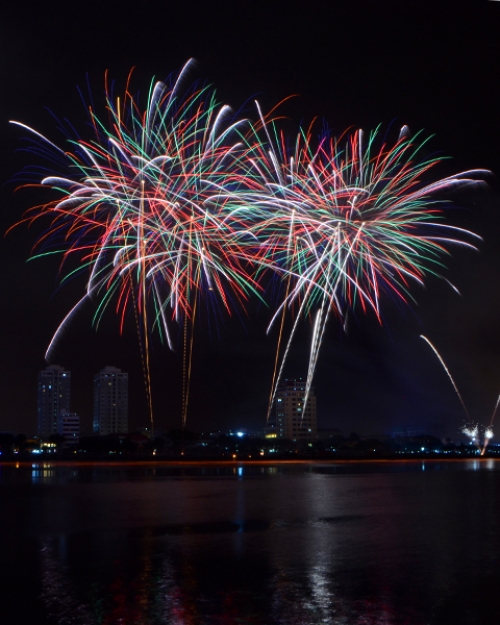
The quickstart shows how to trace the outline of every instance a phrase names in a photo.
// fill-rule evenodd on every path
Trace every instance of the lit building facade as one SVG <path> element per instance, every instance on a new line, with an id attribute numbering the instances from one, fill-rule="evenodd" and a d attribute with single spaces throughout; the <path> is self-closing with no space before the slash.
<path id="1" fill-rule="evenodd" d="M 106 435 L 116 433 L 124 433 L 128 432 L 128 374 L 123 372 L 119 369 L 112 367 L 105 367 L 102 371 L 97 374 L 94 379 L 94 418 L 93 425 L 94 433 L 102 435 Z"/>
<path id="2" fill-rule="evenodd" d="M 306 385 L 305 380 L 299 379 L 287 379 L 280 384 L 277 390 L 275 398 L 275 425 L 274 429 L 276 437 L 305 442 L 311 441 L 317 439 L 317 427 L 316 398 L 314 393 L 314 389 L 311 389 L 306 406 L 304 400 Z"/>
<path id="3" fill-rule="evenodd" d="M 58 425 L 57 430 L 60 435 L 64 437 L 67 444 L 78 443 L 80 438 L 80 419 L 79 414 L 67 412 L 60 412 L 58 419 Z"/>
<path id="4" fill-rule="evenodd" d="M 38 436 L 42 438 L 58 433 L 58 419 L 61 414 L 69 412 L 70 408 L 70 392 L 71 374 L 62 367 L 53 364 L 38 374 L 37 428 Z"/>

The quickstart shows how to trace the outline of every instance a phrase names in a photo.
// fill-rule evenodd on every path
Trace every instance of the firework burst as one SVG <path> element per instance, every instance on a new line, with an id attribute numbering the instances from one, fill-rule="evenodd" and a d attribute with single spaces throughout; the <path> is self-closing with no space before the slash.
<path id="1" fill-rule="evenodd" d="M 239 153 L 237 129 L 244 121 L 232 121 L 229 108 L 218 104 L 211 88 L 180 90 L 189 62 L 170 87 L 161 82 L 152 83 L 145 108 L 141 108 L 127 86 L 124 99 L 114 98 L 106 85 L 107 124 L 90 108 L 90 115 L 94 136 L 91 140 L 69 140 L 69 150 L 65 152 L 33 130 L 34 135 L 59 156 L 64 155 L 71 172 L 70 176 L 50 176 L 42 179 L 41 185 L 55 190 L 59 198 L 29 211 L 28 221 L 50 216 L 51 226 L 38 243 L 40 254 L 60 252 L 65 259 L 78 258 L 78 271 L 87 270 L 89 275 L 85 296 L 70 312 L 55 334 L 46 355 L 48 361 L 60 334 L 86 297 L 98 297 L 97 321 L 113 299 L 123 324 L 126 311 L 132 307 L 137 319 L 146 359 L 149 326 L 156 326 L 172 348 L 168 319 L 185 324 L 184 347 L 192 343 L 187 336 L 187 321 L 194 322 L 197 301 L 201 294 L 218 298 L 230 313 L 236 301 L 241 303 L 259 287 L 246 268 L 247 252 L 241 230 L 241 205 L 232 199 L 240 183 L 234 165 Z M 184 368 L 187 375 L 191 365 L 185 360 Z"/>
<path id="2" fill-rule="evenodd" d="M 367 135 L 360 130 L 338 140 L 327 134 L 320 138 L 317 147 L 313 146 L 312 127 L 299 133 L 292 149 L 287 149 L 286 138 L 273 127 L 273 134 L 261 115 L 261 125 L 265 130 L 266 141 L 254 143 L 259 149 L 249 157 L 256 204 L 262 208 L 265 217 L 257 225 L 257 234 L 269 256 L 271 265 L 286 279 L 285 295 L 270 325 L 286 310 L 295 306 L 297 313 L 280 372 L 275 378 L 273 396 L 299 319 L 317 309 L 309 368 L 306 398 L 308 394 L 327 322 L 331 311 L 343 320 L 349 311 L 359 306 L 365 311 L 371 308 L 380 321 L 380 297 L 384 291 L 406 302 L 412 298 L 410 291 L 412 282 L 423 286 L 426 274 L 440 275 L 443 257 L 455 245 L 474 249 L 479 238 L 471 232 L 444 224 L 442 193 L 477 182 L 477 177 L 485 172 L 480 170 L 461 173 L 430 184 L 424 183 L 429 171 L 440 159 L 420 159 L 419 155 L 426 143 L 418 134 L 413 140 L 405 126 L 393 146 L 381 141 L 379 129 Z"/>

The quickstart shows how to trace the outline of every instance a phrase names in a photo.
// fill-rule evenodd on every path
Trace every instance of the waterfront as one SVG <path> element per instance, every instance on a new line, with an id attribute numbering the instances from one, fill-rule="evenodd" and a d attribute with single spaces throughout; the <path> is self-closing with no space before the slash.
<path id="1" fill-rule="evenodd" d="M 499 607 L 495 583 L 499 578 L 500 462 L 491 459 L 458 461 L 290 463 L 160 464 L 59 464 L 40 462 L 0 465 L 0 538 L 2 546 L 1 624 L 32 623 L 43 625 L 159 624 L 198 625 L 255 623 L 264 625 L 367 624 L 496 624 Z"/>

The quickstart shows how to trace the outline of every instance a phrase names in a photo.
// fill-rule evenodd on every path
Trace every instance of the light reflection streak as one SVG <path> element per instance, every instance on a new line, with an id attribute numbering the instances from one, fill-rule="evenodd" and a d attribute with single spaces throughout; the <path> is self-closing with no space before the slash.
<path id="1" fill-rule="evenodd" d="M 69 577 L 67 567 L 62 556 L 55 547 L 57 539 L 53 538 L 46 538 L 42 540 L 40 551 L 42 575 L 42 587 L 41 598 L 47 607 L 49 615 L 58 625 L 71 625 L 75 623 L 82 625 L 91 625 L 95 623 L 90 611 L 79 599 Z M 64 538 L 60 538 L 60 545 L 64 543 Z"/>

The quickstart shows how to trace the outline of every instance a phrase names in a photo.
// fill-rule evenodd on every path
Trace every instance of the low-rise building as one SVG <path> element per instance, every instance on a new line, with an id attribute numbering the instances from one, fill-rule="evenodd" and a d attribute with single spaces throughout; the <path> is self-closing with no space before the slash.
<path id="1" fill-rule="evenodd" d="M 65 444 L 78 443 L 80 439 L 80 418 L 78 414 L 69 412 L 63 412 L 59 415 L 58 422 L 57 433 L 65 438 Z"/>

